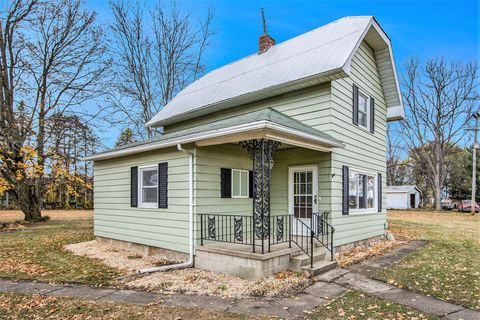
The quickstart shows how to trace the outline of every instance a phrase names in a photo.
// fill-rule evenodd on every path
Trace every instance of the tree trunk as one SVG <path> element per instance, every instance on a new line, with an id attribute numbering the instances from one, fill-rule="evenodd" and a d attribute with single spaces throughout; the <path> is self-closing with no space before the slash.
<path id="1" fill-rule="evenodd" d="M 437 162 L 436 167 L 437 172 L 434 176 L 434 202 L 436 212 L 441 210 L 441 174 L 439 173 L 440 171 L 440 164 L 438 163 Z"/>
<path id="2" fill-rule="evenodd" d="M 46 118 L 45 109 L 45 105 L 43 99 L 40 105 L 40 109 L 38 123 L 37 145 L 38 165 L 44 168 L 45 162 L 45 116 Z M 43 179 L 44 175 L 42 170 L 38 175 L 36 182 L 35 194 L 37 199 L 43 199 Z M 42 202 L 40 200 L 39 204 L 40 206 L 40 211 L 42 206 Z"/>
<path id="3" fill-rule="evenodd" d="M 36 195 L 35 185 L 30 185 L 26 182 L 22 181 L 17 184 L 15 193 L 17 202 L 25 217 L 25 221 L 37 221 L 41 219 L 41 210 L 40 199 Z"/>

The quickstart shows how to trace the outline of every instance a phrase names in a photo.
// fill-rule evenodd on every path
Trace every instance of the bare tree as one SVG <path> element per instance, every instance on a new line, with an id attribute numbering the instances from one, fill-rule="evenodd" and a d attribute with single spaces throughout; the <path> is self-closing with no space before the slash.
<path id="1" fill-rule="evenodd" d="M 5 20 L 1 20 L 2 35 L 0 39 L 0 51 L 2 63 L 2 97 L 0 97 L 2 106 L 2 147 L 4 158 L 2 165 L 2 174 L 14 188 L 14 193 L 27 220 L 34 220 L 40 218 L 41 207 L 44 188 L 43 176 L 47 157 L 46 149 L 47 143 L 46 122 L 50 114 L 55 113 L 61 114 L 78 112 L 96 114 L 98 110 L 85 110 L 82 106 L 85 102 L 101 95 L 103 91 L 103 78 L 110 62 L 106 58 L 105 38 L 102 29 L 95 25 L 96 14 L 83 10 L 80 0 L 60 0 L 44 2 L 17 0 L 12 2 Z M 35 154 L 30 156 L 36 173 L 31 177 L 25 176 L 20 182 L 16 175 L 23 162 L 21 150 L 27 144 L 33 144 Z M 19 99 L 25 102 L 21 117 L 28 120 L 19 121 L 20 117 L 17 106 Z"/>
<path id="2" fill-rule="evenodd" d="M 115 19 L 111 26 L 113 37 L 112 53 L 115 58 L 114 81 L 110 98 L 116 112 L 121 111 L 123 124 L 127 118 L 127 125 L 133 128 L 140 137 L 153 137 L 156 133 L 151 129 L 145 129 L 144 124 L 150 120 L 158 111 L 170 101 L 175 94 L 200 76 L 204 71 L 203 57 L 212 34 L 210 25 L 214 14 L 209 10 L 204 20 L 196 23 L 190 13 L 183 13 L 173 1 L 168 7 L 158 2 L 155 8 L 150 15 L 145 14 L 138 3 L 131 5 L 112 1 L 111 6 Z"/>
<path id="3" fill-rule="evenodd" d="M 464 129 L 479 98 L 476 91 L 478 84 L 478 67 L 475 63 L 447 62 L 442 58 L 429 59 L 424 65 L 420 65 L 416 59 L 409 60 L 406 65 L 406 73 L 403 79 L 403 96 L 406 107 L 406 119 L 402 123 L 403 138 L 409 149 L 419 151 L 411 155 L 417 161 L 426 161 L 433 183 L 433 190 L 436 211 L 441 209 L 441 196 L 445 175 L 445 158 L 466 134 Z"/>
<path id="4" fill-rule="evenodd" d="M 399 167 L 403 165 L 401 160 L 401 156 L 403 148 L 401 138 L 398 134 L 398 130 L 395 129 L 393 124 L 389 123 L 387 126 L 387 161 L 386 165 L 387 181 L 387 185 L 391 186 L 398 184 Z"/>

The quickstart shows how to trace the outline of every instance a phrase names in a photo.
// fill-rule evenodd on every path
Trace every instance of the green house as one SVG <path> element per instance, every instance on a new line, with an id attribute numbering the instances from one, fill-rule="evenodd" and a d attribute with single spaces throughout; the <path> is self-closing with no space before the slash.
<path id="1" fill-rule="evenodd" d="M 152 127 L 163 127 L 163 134 L 157 138 L 94 154 L 86 159 L 94 161 L 94 228 L 97 239 L 105 243 L 137 249 L 149 254 L 172 256 L 185 262 L 182 266 L 191 266 L 253 278 L 260 278 L 284 269 L 303 270 L 316 274 L 335 266 L 335 253 L 384 237 L 386 222 L 385 180 L 386 164 L 386 122 L 401 120 L 404 114 L 390 39 L 372 16 L 354 16 L 343 18 L 279 44 L 266 34 L 260 37 L 258 52 L 210 72 L 187 87 L 145 125 Z"/>

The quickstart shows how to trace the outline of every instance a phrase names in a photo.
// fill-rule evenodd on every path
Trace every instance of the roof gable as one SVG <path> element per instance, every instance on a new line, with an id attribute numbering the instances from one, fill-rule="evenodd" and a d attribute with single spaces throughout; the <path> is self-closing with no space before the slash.
<path id="1" fill-rule="evenodd" d="M 378 59 L 382 58 L 381 79 L 389 90 L 385 92 L 388 107 L 402 107 L 390 41 L 373 17 L 369 16 L 358 17 L 346 17 L 271 47 L 267 52 L 260 54 L 256 53 L 212 71 L 185 88 L 166 106 L 148 122 L 146 126 L 160 126 L 189 119 L 223 109 L 263 99 L 301 88 L 349 76 L 351 59 L 364 38 L 378 55 Z M 392 83 L 392 88 L 388 87 Z"/>
<path id="2" fill-rule="evenodd" d="M 388 194 L 389 193 L 406 193 L 411 191 L 414 189 L 416 189 L 420 194 L 421 192 L 421 190 L 417 187 L 414 185 L 402 185 L 398 186 L 387 186 L 386 190 Z"/>

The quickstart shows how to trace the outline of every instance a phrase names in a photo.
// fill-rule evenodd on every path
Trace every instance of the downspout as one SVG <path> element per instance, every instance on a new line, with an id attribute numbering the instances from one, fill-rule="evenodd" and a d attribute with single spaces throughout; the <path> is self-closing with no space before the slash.
<path id="1" fill-rule="evenodd" d="M 138 270 L 140 274 L 171 270 L 176 269 L 188 268 L 193 266 L 194 258 L 194 221 L 193 198 L 193 161 L 194 157 L 193 153 L 183 148 L 181 144 L 177 144 L 177 149 L 182 152 L 186 153 L 189 157 L 189 259 L 187 262 L 159 267 L 155 267 Z"/>

